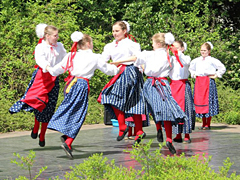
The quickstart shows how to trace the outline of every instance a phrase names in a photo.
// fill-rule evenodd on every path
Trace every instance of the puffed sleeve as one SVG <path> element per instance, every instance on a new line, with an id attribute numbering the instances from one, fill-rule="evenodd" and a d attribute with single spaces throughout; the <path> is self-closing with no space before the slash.
<path id="1" fill-rule="evenodd" d="M 141 52 L 141 49 L 140 44 L 132 41 L 133 42 L 129 44 L 131 44 L 129 50 L 130 48 L 130 53 L 131 55 L 135 55 L 140 52 Z"/>
<path id="2" fill-rule="evenodd" d="M 195 59 L 190 62 L 189 72 L 191 73 L 191 77 L 194 78 L 196 77 L 196 63 L 197 59 Z"/>
<path id="3" fill-rule="evenodd" d="M 60 59 L 63 59 L 67 54 L 66 49 L 65 49 L 63 44 L 60 42 L 58 42 L 58 44 L 60 47 L 60 52 L 59 53 Z"/>
<path id="4" fill-rule="evenodd" d="M 139 52 L 134 55 L 137 57 L 137 58 L 134 64 L 136 66 L 144 65 L 145 66 L 147 60 L 147 56 L 148 52 L 144 50 L 143 52 Z"/>
<path id="5" fill-rule="evenodd" d="M 181 62 L 183 66 L 189 66 L 191 61 L 191 60 L 190 56 L 185 55 L 180 51 L 178 51 L 178 54 Z"/>
<path id="6" fill-rule="evenodd" d="M 70 53 L 68 53 L 63 59 L 62 61 L 53 67 L 49 67 L 48 69 L 49 73 L 53 76 L 57 76 L 65 72 L 65 69 L 67 65 L 68 59 L 68 58 L 70 55 Z"/>
<path id="7" fill-rule="evenodd" d="M 43 48 L 42 44 L 40 44 L 36 46 L 35 49 L 35 54 L 34 52 L 35 60 L 37 65 L 42 68 L 43 72 L 45 73 L 47 72 L 46 69 L 47 66 L 50 66 L 50 62 L 47 61 L 47 57 L 44 51 L 44 46 Z"/>
<path id="8" fill-rule="evenodd" d="M 103 56 L 101 55 L 96 55 L 97 63 L 97 67 L 95 67 L 104 73 L 108 75 L 116 75 L 119 71 L 119 70 L 115 65 L 109 64 L 103 61 Z"/>
<path id="9" fill-rule="evenodd" d="M 220 79 L 225 72 L 226 72 L 226 69 L 223 63 L 221 63 L 221 61 L 215 58 L 213 58 L 214 65 L 216 69 L 217 69 L 216 74 Z"/>
<path id="10" fill-rule="evenodd" d="M 111 54 L 110 56 L 111 52 L 111 44 L 113 43 L 110 43 L 106 45 L 105 44 L 104 49 L 102 53 L 102 59 L 104 62 L 108 62 L 111 58 Z"/>

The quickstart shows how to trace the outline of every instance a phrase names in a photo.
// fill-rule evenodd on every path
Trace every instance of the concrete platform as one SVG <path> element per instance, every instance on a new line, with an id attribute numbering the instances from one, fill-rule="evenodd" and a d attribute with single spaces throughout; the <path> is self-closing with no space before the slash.
<path id="1" fill-rule="evenodd" d="M 56 176 L 63 177 L 64 173 L 69 170 L 69 166 L 73 166 L 82 162 L 94 153 L 101 153 L 110 160 L 115 159 L 116 164 L 130 167 L 139 168 L 138 163 L 134 160 L 131 159 L 129 154 L 123 152 L 124 149 L 131 148 L 133 141 L 129 140 L 115 141 L 118 134 L 118 127 L 106 126 L 103 123 L 98 125 L 84 125 L 73 143 L 73 160 L 69 160 L 62 148 L 60 147 L 61 143 L 60 138 L 61 134 L 53 131 L 48 130 L 46 136 L 46 146 L 43 148 L 38 145 L 38 139 L 31 139 L 29 131 L 8 133 L 0 134 L 0 142 L 1 146 L 0 159 L 0 179 L 14 179 L 20 175 L 28 177 L 28 172 L 19 167 L 10 161 L 17 158 L 13 154 L 14 152 L 18 153 L 22 156 L 28 155 L 29 151 L 33 150 L 36 154 L 35 162 L 32 171 L 33 174 L 37 172 L 42 166 L 48 166 L 47 170 L 44 171 L 38 179 L 48 179 Z M 207 157 L 212 156 L 210 164 L 218 172 L 218 167 L 223 165 L 223 162 L 228 156 L 234 163 L 229 172 L 236 172 L 240 175 L 240 158 L 239 154 L 240 138 L 240 126 L 231 126 L 223 124 L 212 124 L 212 129 L 209 131 L 197 130 L 200 125 L 198 122 L 196 125 L 196 129 L 191 135 L 192 143 L 190 144 L 174 143 L 178 155 L 184 152 L 188 156 L 205 153 Z M 152 139 L 154 140 L 150 150 L 153 150 L 159 147 L 156 138 L 156 130 L 155 125 L 152 125 L 143 129 L 147 135 L 143 142 Z M 163 155 L 170 155 L 170 153 L 166 147 L 163 147 L 162 152 Z"/>

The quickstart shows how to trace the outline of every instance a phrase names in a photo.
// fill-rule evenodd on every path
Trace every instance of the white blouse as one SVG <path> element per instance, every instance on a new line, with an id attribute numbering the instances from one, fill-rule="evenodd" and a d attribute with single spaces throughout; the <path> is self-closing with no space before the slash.
<path id="1" fill-rule="evenodd" d="M 79 77 L 83 77 L 89 79 L 94 75 L 94 71 L 97 69 L 101 70 L 103 72 L 108 75 L 115 75 L 118 73 L 119 69 L 114 65 L 109 64 L 103 61 L 102 57 L 100 54 L 96 54 L 92 52 L 93 51 L 89 49 L 87 50 L 78 50 L 73 60 L 73 70 L 71 71 L 71 75 L 74 76 Z M 47 68 L 49 69 L 49 73 L 54 76 L 58 76 L 60 74 L 64 73 L 64 68 L 66 68 L 68 61 L 68 57 L 69 57 L 71 53 L 68 53 L 60 63 L 53 67 Z"/>
<path id="2" fill-rule="evenodd" d="M 140 52 L 141 52 L 140 44 L 133 41 L 127 38 L 125 38 L 118 42 L 118 44 L 116 44 L 116 40 L 112 41 L 114 42 L 109 43 L 106 45 L 105 46 L 103 51 L 102 54 L 105 61 L 106 62 L 107 62 L 111 59 L 113 62 L 128 58 L 128 57 L 132 56 L 137 53 Z M 127 63 L 122 63 L 126 65 L 134 64 L 131 62 L 125 62 Z"/>
<path id="3" fill-rule="evenodd" d="M 166 77 L 169 75 L 170 67 L 167 57 L 167 53 L 165 48 L 160 48 L 153 51 L 145 51 L 135 54 L 135 55 L 137 58 L 136 62 L 135 60 L 135 65 L 137 66 L 143 64 L 145 68 L 144 71 L 144 72 L 147 76 L 158 77 Z M 172 59 L 169 55 L 170 59 L 170 62 L 172 62 Z"/>
<path id="4" fill-rule="evenodd" d="M 43 40 L 41 44 L 38 44 L 35 48 L 35 60 L 38 66 L 41 67 L 44 73 L 47 72 L 46 69 L 47 66 L 54 66 L 60 62 L 66 55 L 67 54 L 65 49 L 62 43 L 58 42 L 57 42 L 56 46 L 52 46 L 46 43 L 47 42 Z"/>
<path id="5" fill-rule="evenodd" d="M 209 56 L 207 56 L 204 60 L 202 56 L 199 57 L 191 61 L 189 69 L 190 72 L 192 77 L 198 76 L 202 76 L 215 75 L 216 73 L 217 77 L 221 78 L 223 74 L 224 74 L 226 70 L 225 66 L 221 63 L 221 61 L 213 57 Z"/>
<path id="6" fill-rule="evenodd" d="M 178 61 L 177 61 L 175 56 L 173 56 L 173 58 L 172 67 L 170 72 L 169 77 L 173 80 L 188 79 L 189 75 L 190 74 L 188 69 L 189 69 L 190 64 L 191 60 L 190 56 L 185 55 L 180 51 L 178 51 L 179 58 L 183 66 L 184 67 L 181 67 Z"/>

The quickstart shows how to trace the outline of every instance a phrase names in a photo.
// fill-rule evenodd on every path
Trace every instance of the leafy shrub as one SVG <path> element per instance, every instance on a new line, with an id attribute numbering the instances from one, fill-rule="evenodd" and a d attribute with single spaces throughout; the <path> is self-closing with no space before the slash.
<path id="1" fill-rule="evenodd" d="M 0 101 L 0 105 L 1 109 L 0 114 L 0 132 L 10 132 L 20 130 L 29 130 L 33 127 L 34 121 L 34 116 L 32 113 L 28 113 L 24 112 L 15 114 L 10 114 L 8 111 L 11 106 L 12 106 L 13 102 L 7 100 L 3 98 Z"/>
<path id="2" fill-rule="evenodd" d="M 236 180 L 240 178 L 239 174 L 237 177 L 236 173 L 228 174 L 229 169 L 233 163 L 232 163 L 228 157 L 223 164 L 224 166 L 219 168 L 219 173 L 215 172 L 209 165 L 211 158 L 199 157 L 199 155 L 187 157 L 183 154 L 179 156 L 169 156 L 165 157 L 160 153 L 162 147 L 160 144 L 160 148 L 152 152 L 150 149 L 152 143 L 151 139 L 146 145 L 142 144 L 136 148 L 125 151 L 131 154 L 131 158 L 136 160 L 139 164 L 141 168 L 140 170 L 136 170 L 131 167 L 129 169 L 121 166 L 116 166 L 113 159 L 110 163 L 106 157 L 104 158 L 102 154 L 95 154 L 90 157 L 82 163 L 74 166 L 75 167 L 70 167 L 71 171 L 66 173 L 64 177 L 67 179 L 117 179 L 121 180 L 128 179 L 144 179 L 148 180 L 155 179 L 215 179 L 217 180 L 222 179 L 232 179 Z M 60 179 L 58 176 L 56 179 Z"/>
<path id="3" fill-rule="evenodd" d="M 182 40 L 186 42 L 188 46 L 186 53 L 192 58 L 200 56 L 199 49 L 201 44 L 206 41 L 211 41 L 215 49 L 211 52 L 212 56 L 218 58 L 225 64 L 227 71 L 221 80 L 221 86 L 228 86 L 220 88 L 219 96 L 220 106 L 220 114 L 212 119 L 214 121 L 238 124 L 239 95 L 240 79 L 239 75 L 240 69 L 240 49 L 239 40 L 240 34 L 239 29 L 227 25 L 232 21 L 227 21 L 228 18 L 236 18 L 229 15 L 235 12 L 225 11 L 232 8 L 238 1 L 231 1 L 232 7 L 228 6 L 229 2 L 219 2 L 195 0 L 183 1 L 168 1 L 150 0 L 146 1 L 104 0 L 96 2 L 91 0 L 85 1 L 76 0 L 72 1 L 48 0 L 50 1 L 38 0 L 40 1 L 5 0 L 0 2 L 0 10 L 1 14 L 0 19 L 0 45 L 1 49 L 0 58 L 0 105 L 3 105 L 4 111 L 1 112 L 1 123 L 0 132 L 5 132 L 24 129 L 30 129 L 32 125 L 32 114 L 19 113 L 10 117 L 8 113 L 8 108 L 22 96 L 31 77 L 35 63 L 32 53 L 38 41 L 35 32 L 35 26 L 39 23 L 45 23 L 54 25 L 59 28 L 59 41 L 63 43 L 68 52 L 72 44 L 70 36 L 73 31 L 79 30 L 92 36 L 94 44 L 94 52 L 101 53 L 105 44 L 112 40 L 111 27 L 116 20 L 126 20 L 131 24 L 131 29 L 130 33 L 134 35 L 142 48 L 148 50 L 152 49 L 150 40 L 153 34 L 157 32 L 172 32 L 176 39 Z M 99 71 L 96 71 L 95 75 L 90 81 L 91 88 L 89 102 L 89 112 L 85 123 L 97 123 L 102 122 L 98 119 L 103 119 L 101 106 L 94 101 L 94 97 L 97 97 L 103 87 L 110 78 Z M 60 83 L 62 88 L 64 84 L 63 78 L 67 75 L 62 75 Z M 64 97 L 60 93 L 58 105 Z M 102 118 L 97 118 L 98 113 Z"/>
<path id="4" fill-rule="evenodd" d="M 219 105 L 220 114 L 216 116 L 214 116 L 213 121 L 218 122 L 230 124 L 240 124 L 239 112 L 240 106 L 240 91 L 238 90 L 234 90 L 229 86 L 225 86 L 224 83 L 217 79 L 216 82 L 218 91 L 218 95 Z"/>
<path id="5" fill-rule="evenodd" d="M 27 170 L 29 174 L 30 180 L 34 180 L 38 178 L 41 174 L 41 173 L 47 169 L 47 166 L 43 167 L 39 170 L 38 174 L 36 174 L 33 178 L 32 171 L 31 173 L 33 165 L 35 160 L 34 160 L 36 156 L 34 151 L 32 150 L 31 149 L 29 153 L 25 158 L 24 156 L 20 156 L 20 154 L 16 153 L 14 153 L 14 157 L 15 156 L 21 161 L 19 162 L 16 160 L 15 159 L 11 161 L 13 163 L 17 165 L 22 169 Z M 19 177 L 15 179 L 19 180 L 26 180 L 27 178 L 23 176 L 19 176 Z"/>

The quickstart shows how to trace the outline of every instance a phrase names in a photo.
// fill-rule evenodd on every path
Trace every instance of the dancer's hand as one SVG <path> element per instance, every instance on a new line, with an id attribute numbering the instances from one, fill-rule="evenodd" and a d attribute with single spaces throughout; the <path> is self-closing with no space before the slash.
<path id="1" fill-rule="evenodd" d="M 208 77 L 212 79 L 218 78 L 217 77 L 216 73 L 215 75 L 209 75 Z"/>
<path id="2" fill-rule="evenodd" d="M 110 62 L 110 64 L 112 64 L 116 66 L 117 66 L 122 63 L 119 62 L 117 61 L 115 62 Z"/>

